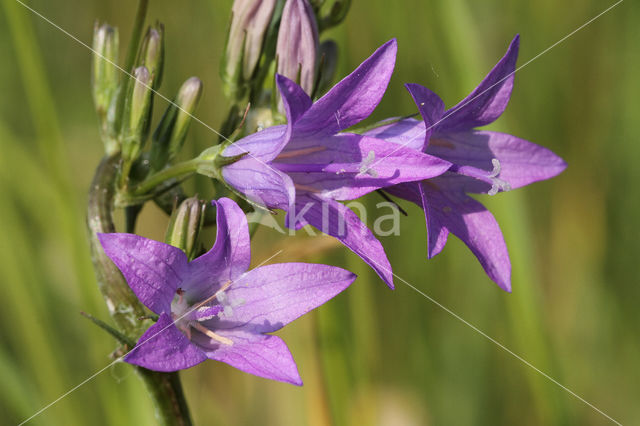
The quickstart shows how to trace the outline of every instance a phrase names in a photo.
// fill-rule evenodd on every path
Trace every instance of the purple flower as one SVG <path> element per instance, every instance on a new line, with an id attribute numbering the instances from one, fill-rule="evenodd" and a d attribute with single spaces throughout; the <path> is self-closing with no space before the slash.
<path id="1" fill-rule="evenodd" d="M 450 232 L 459 237 L 474 253 L 490 278 L 506 291 L 511 291 L 511 266 L 505 242 L 495 218 L 482 204 L 466 194 L 471 193 L 492 195 L 556 176 L 566 168 L 566 163 L 550 150 L 511 135 L 490 131 L 474 130 L 496 120 L 506 108 L 512 90 L 520 36 L 516 36 L 503 57 L 474 91 L 457 105 L 446 111 L 442 100 L 433 92 L 417 84 L 406 85 L 419 109 L 424 121 L 409 119 L 375 129 L 367 135 L 415 148 L 453 163 L 449 171 L 441 176 L 417 183 L 403 184 L 385 189 L 391 194 L 411 201 L 424 208 L 428 231 L 428 258 L 433 257 L 443 249 Z"/>
<path id="2" fill-rule="evenodd" d="M 296 228 L 309 224 L 336 238 L 366 261 L 392 289 L 393 279 L 391 267 L 381 244 L 353 212 L 336 200 L 352 200 L 382 187 L 434 177 L 449 169 L 450 163 L 407 147 L 399 147 L 395 144 L 371 137 L 341 131 L 358 123 L 370 115 L 384 94 L 394 67 L 397 45 L 394 39 L 382 46 L 353 72 L 337 84 L 324 96 L 314 103 L 298 85 L 279 74 L 276 79 L 288 119 L 287 125 L 274 126 L 246 137 L 229 146 L 224 152 L 227 157 L 249 152 L 243 159 L 223 168 L 222 175 L 228 184 L 251 199 L 268 207 L 287 210 L 287 227 Z M 375 162 L 379 158 L 385 158 L 383 162 Z"/>
<path id="3" fill-rule="evenodd" d="M 189 262 L 183 251 L 175 247 L 135 235 L 122 233 L 100 234 L 99 238 L 106 253 L 121 270 L 129 285 L 141 302 L 160 317 L 158 321 L 143 334 L 137 344 L 124 358 L 126 362 L 157 371 L 172 371 L 189 368 L 209 358 L 224 362 L 243 371 L 259 376 L 298 385 L 302 384 L 296 365 L 286 345 L 279 337 L 269 334 L 327 301 L 348 287 L 355 280 L 355 275 L 340 268 L 323 265 L 297 263 L 265 265 L 248 271 L 250 260 L 250 240 L 246 218 L 239 206 L 229 199 L 223 198 L 217 202 L 217 236 L 215 244 L 209 252 Z"/>

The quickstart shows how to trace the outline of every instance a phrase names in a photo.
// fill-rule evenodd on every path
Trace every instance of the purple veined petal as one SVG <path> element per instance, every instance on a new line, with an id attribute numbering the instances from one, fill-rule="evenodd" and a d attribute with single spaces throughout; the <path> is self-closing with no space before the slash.
<path id="1" fill-rule="evenodd" d="M 425 195 L 424 185 L 429 185 L 429 181 L 415 182 L 401 184 L 386 188 L 385 191 L 391 195 L 410 201 L 422 208 L 424 211 L 428 234 L 427 253 L 429 259 L 439 254 L 444 247 L 446 243 L 449 232 L 447 228 L 443 227 L 441 223 L 434 219 L 434 217 L 430 212 L 431 207 Z"/>
<path id="2" fill-rule="evenodd" d="M 312 106 L 312 101 L 311 99 L 300 86 L 290 79 L 280 74 L 276 74 L 276 83 L 282 98 L 286 113 L 287 119 L 289 125 L 295 124 L 300 117 Z"/>
<path id="3" fill-rule="evenodd" d="M 267 163 L 277 157 L 287 143 L 287 125 L 279 125 L 270 127 L 247 136 L 227 146 L 221 155 L 229 157 L 243 154 L 247 154 L 245 158 L 251 158 Z"/>
<path id="4" fill-rule="evenodd" d="M 221 313 L 215 327 L 218 330 L 226 328 L 240 328 L 256 333 L 266 333 L 278 330 L 285 325 L 323 304 L 347 288 L 355 279 L 357 275 L 340 268 L 321 264 L 287 263 L 262 266 L 248 272 L 237 279 L 226 292 L 224 299 L 225 312 Z"/>
<path id="5" fill-rule="evenodd" d="M 476 89 L 458 104 L 445 112 L 443 119 L 436 127 L 436 132 L 444 132 L 466 130 L 487 125 L 497 119 L 504 111 L 509 101 L 512 92 L 515 70 L 519 47 L 519 34 L 512 41 L 505 55 L 493 68 Z"/>
<path id="6" fill-rule="evenodd" d="M 198 364 L 207 359 L 206 354 L 189 340 L 174 324 L 169 314 L 163 313 L 155 324 L 150 327 L 140 338 L 136 346 L 124 357 L 124 361 L 155 371 L 170 372 L 189 368 Z"/>
<path id="7" fill-rule="evenodd" d="M 425 149 L 428 146 L 430 138 L 435 128 L 443 116 L 445 108 L 444 102 L 442 101 L 440 97 L 430 90 L 418 84 L 404 84 L 414 100 L 423 119 L 425 126 L 424 145 Z"/>
<path id="8" fill-rule="evenodd" d="M 353 72 L 338 83 L 326 94 L 312 105 L 306 113 L 299 119 L 294 127 L 293 137 L 303 137 L 315 134 L 330 135 L 335 134 L 356 124 L 369 116 L 377 106 L 385 92 L 394 68 L 397 49 L 397 41 L 392 39 L 380 47 Z"/>
<path id="9" fill-rule="evenodd" d="M 423 151 L 425 143 L 425 125 L 423 121 L 411 118 L 407 118 L 390 124 L 380 126 L 363 134 L 367 136 L 379 139 L 419 151 Z"/>
<path id="10" fill-rule="evenodd" d="M 518 188 L 534 182 L 551 178 L 561 173 L 566 167 L 566 163 L 558 156 L 548 149 L 508 134 L 488 131 L 470 131 L 465 132 L 442 134 L 437 134 L 432 137 L 432 142 L 426 151 L 430 154 L 445 159 L 459 166 L 470 166 L 486 171 L 488 175 L 498 171 L 497 177 L 503 181 L 507 182 L 512 189 Z M 465 192 L 486 192 L 491 185 L 479 184 L 466 186 Z M 500 170 L 494 170 L 498 166 Z M 494 164 L 496 159 L 498 163 Z"/>
<path id="11" fill-rule="evenodd" d="M 249 269 L 251 257 L 250 244 L 250 239 L 247 221 L 245 214 L 235 202 L 227 198 L 222 198 L 212 203 L 216 206 L 216 216 L 217 234 L 215 244 L 208 252 L 193 260 L 189 265 L 189 275 L 182 285 L 187 300 L 193 302 L 201 300 L 212 295 L 223 285 L 228 281 L 232 281 Z"/>
<path id="12" fill-rule="evenodd" d="M 307 194 L 301 194 L 297 196 L 295 210 L 288 212 L 285 222 L 291 228 L 296 227 L 300 222 L 311 225 L 327 235 L 331 235 L 364 260 L 368 265 L 372 267 L 390 289 L 394 289 L 392 269 L 383 247 L 380 242 L 354 212 L 342 204 L 330 199 L 325 199 Z"/>
<path id="13" fill-rule="evenodd" d="M 426 212 L 428 219 L 429 233 L 433 232 L 437 235 L 430 238 L 429 243 L 434 245 L 433 251 L 441 250 L 440 244 L 444 245 L 442 233 L 448 231 L 454 234 L 464 242 L 478 259 L 488 276 L 505 291 L 511 292 L 511 265 L 506 245 L 500 228 L 494 217 L 482 204 L 463 193 L 443 190 L 438 187 L 439 177 L 422 184 L 426 203 Z"/>
<path id="14" fill-rule="evenodd" d="M 183 251 L 175 247 L 136 235 L 123 233 L 112 233 L 108 234 L 97 234 L 107 256 L 113 261 L 123 274 L 129 286 L 141 302 L 152 311 L 158 314 L 165 312 L 170 312 L 170 306 L 176 290 L 186 275 L 188 261 L 187 257 Z"/>
<path id="15" fill-rule="evenodd" d="M 449 162 L 423 153 L 414 149 L 401 146 L 375 138 L 354 134 L 345 133 L 333 136 L 328 136 L 318 140 L 306 140 L 297 151 L 303 153 L 294 157 L 278 158 L 273 164 L 278 169 L 289 174 L 298 188 L 305 188 L 309 191 L 319 193 L 324 197 L 340 200 L 348 200 L 358 198 L 377 189 L 405 182 L 426 179 L 442 174 L 451 166 Z"/>
<path id="16" fill-rule="evenodd" d="M 286 174 L 279 171 L 270 165 L 249 157 L 245 157 L 238 161 L 223 168 L 222 175 L 226 183 L 239 192 L 243 194 L 249 199 L 259 205 L 286 210 L 294 203 L 295 197 L 295 190 L 292 179 Z"/>
<path id="17" fill-rule="evenodd" d="M 279 336 L 256 334 L 241 329 L 237 330 L 215 330 L 219 335 L 232 340 L 233 344 L 229 345 L 213 341 L 198 333 L 194 333 L 193 339 L 202 349 L 206 354 L 208 358 L 223 362 L 244 372 L 265 378 L 301 386 L 302 382 L 298 372 L 297 366 L 291 354 L 284 341 Z"/>

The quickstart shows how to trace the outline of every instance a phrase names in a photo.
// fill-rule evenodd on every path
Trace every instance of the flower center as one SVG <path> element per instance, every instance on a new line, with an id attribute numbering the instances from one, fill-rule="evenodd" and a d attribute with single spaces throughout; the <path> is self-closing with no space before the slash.
<path id="1" fill-rule="evenodd" d="M 177 327 L 191 340 L 191 330 L 192 328 L 204 334 L 211 339 L 224 344 L 232 345 L 233 341 L 225 337 L 219 335 L 210 329 L 204 326 L 201 322 L 212 319 L 227 311 L 227 307 L 223 306 L 223 301 L 227 295 L 223 292 L 231 286 L 231 281 L 227 281 L 216 293 L 204 300 L 190 306 L 184 296 L 184 292 L 180 287 L 176 291 L 176 295 L 171 305 L 171 314 Z M 217 299 L 219 303 L 212 303 Z"/>

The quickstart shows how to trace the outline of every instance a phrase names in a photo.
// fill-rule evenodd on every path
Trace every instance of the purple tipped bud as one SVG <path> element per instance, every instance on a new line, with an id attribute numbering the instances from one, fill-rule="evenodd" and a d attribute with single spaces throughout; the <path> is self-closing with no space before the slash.
<path id="1" fill-rule="evenodd" d="M 287 0 L 283 12 L 278 36 L 276 52 L 277 62 L 277 72 L 299 83 L 306 93 L 310 95 L 313 91 L 316 75 L 316 68 L 319 46 L 317 22 L 312 8 L 307 0 Z"/>
<path id="2" fill-rule="evenodd" d="M 135 69 L 133 75 L 136 80 L 131 82 L 130 87 L 125 106 L 125 113 L 122 134 L 122 156 L 125 161 L 131 162 L 139 157 L 148 130 L 150 117 L 152 98 L 152 91 L 151 86 L 153 82 L 151 74 L 147 68 L 143 66 Z"/>
<path id="3" fill-rule="evenodd" d="M 142 42 L 140 49 L 138 63 L 141 66 L 145 66 L 149 71 L 153 79 L 153 86 L 156 90 L 160 85 L 162 75 L 164 60 L 164 27 L 162 24 L 158 23 L 156 27 L 150 27 L 147 32 Z"/>
<path id="4" fill-rule="evenodd" d="M 235 100 L 242 98 L 247 85 L 254 73 L 264 47 L 264 40 L 278 0 L 235 0 L 232 9 L 232 18 L 221 72 L 227 94 Z"/>
<path id="5" fill-rule="evenodd" d="M 172 214 L 165 238 L 165 242 L 184 251 L 191 261 L 197 253 L 197 244 L 198 236 L 202 228 L 204 220 L 204 211 L 207 205 L 196 197 L 192 197 L 184 200 Z"/>

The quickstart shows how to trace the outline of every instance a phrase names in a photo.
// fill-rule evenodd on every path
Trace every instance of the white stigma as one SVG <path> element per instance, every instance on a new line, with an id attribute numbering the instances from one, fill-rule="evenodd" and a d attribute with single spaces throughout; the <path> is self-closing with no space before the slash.
<path id="1" fill-rule="evenodd" d="M 508 182 L 497 177 L 501 171 L 501 166 L 500 161 L 496 158 L 492 159 L 493 170 L 488 176 L 492 181 L 492 188 L 488 191 L 488 195 L 492 196 L 497 194 L 500 190 L 507 191 L 511 190 L 511 186 Z"/>
<path id="2" fill-rule="evenodd" d="M 367 156 L 362 162 L 359 167 L 359 173 L 368 175 L 374 178 L 378 176 L 377 172 L 374 170 L 370 168 L 371 164 L 375 161 L 375 152 L 371 150 L 368 154 Z"/>

